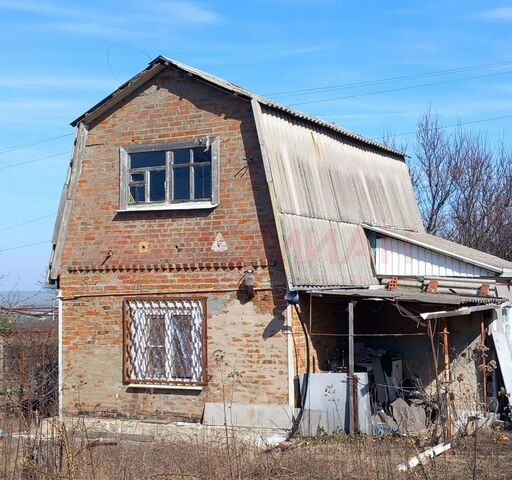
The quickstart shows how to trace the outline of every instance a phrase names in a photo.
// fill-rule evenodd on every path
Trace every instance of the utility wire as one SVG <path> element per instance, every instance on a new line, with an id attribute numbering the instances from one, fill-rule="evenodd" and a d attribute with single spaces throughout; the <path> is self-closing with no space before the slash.
<path id="1" fill-rule="evenodd" d="M 512 73 L 512 69 L 507 71 L 485 74 L 449 80 L 427 83 L 401 87 L 392 89 L 375 91 L 339 97 L 333 97 L 290 104 L 290 106 L 294 106 L 303 105 L 341 100 L 359 97 L 381 94 L 415 89 L 430 86 L 441 85 L 459 82 L 467 80 L 490 77 L 490 76 L 503 75 Z"/>
<path id="2" fill-rule="evenodd" d="M 434 128 L 435 131 L 440 130 L 451 128 L 456 128 L 462 126 L 477 124 L 487 122 L 508 118 L 512 118 L 512 114 L 507 114 L 509 115 L 505 115 L 483 119 L 473 121 L 461 122 L 456 124 L 446 125 Z M 418 133 L 418 129 L 414 131 L 404 132 L 376 137 L 373 137 L 372 140 L 380 140 L 384 139 L 388 137 L 395 137 L 409 135 Z"/>
<path id="3" fill-rule="evenodd" d="M 6 248 L 0 249 L 0 253 L 7 251 L 29 247 L 37 245 L 49 243 L 51 241 L 49 240 L 43 240 L 45 241 L 33 242 L 35 243 L 24 244 Z"/>
<path id="4" fill-rule="evenodd" d="M 6 227 L 0 228 L 0 232 L 6 231 L 9 230 L 14 229 L 21 226 L 36 222 L 37 221 L 55 216 L 56 214 L 57 213 L 52 213 L 46 215 L 27 220 L 23 222 Z"/>
<path id="5" fill-rule="evenodd" d="M 0 151 L 0 155 L 11 152 L 17 150 L 26 148 L 43 143 L 49 142 L 54 140 L 63 138 L 75 135 L 74 131 L 73 133 L 66 134 L 52 137 L 49 137 L 25 143 L 12 146 Z"/>
<path id="6" fill-rule="evenodd" d="M 428 72 L 404 76 L 390 77 L 380 79 L 355 82 L 342 84 L 297 90 L 293 90 L 263 94 L 267 96 L 293 96 L 342 89 L 350 89 L 359 87 L 370 86 L 394 82 L 427 77 L 445 74 L 457 73 L 474 70 L 504 66 L 512 64 L 512 60 L 507 61 L 469 66 Z"/>
<path id="7" fill-rule="evenodd" d="M 54 158 L 59 156 L 68 155 L 72 152 L 68 151 L 66 152 L 62 152 L 57 154 L 41 157 L 34 159 L 29 160 L 16 163 L 10 164 L 4 166 L 0 166 L 0 170 L 8 169 L 11 168 L 24 165 L 29 164 L 48 159 Z"/>

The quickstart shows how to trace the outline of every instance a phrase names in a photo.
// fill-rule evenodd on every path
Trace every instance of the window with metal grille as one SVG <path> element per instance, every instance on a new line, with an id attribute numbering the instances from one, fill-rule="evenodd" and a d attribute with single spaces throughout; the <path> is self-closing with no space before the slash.
<path id="1" fill-rule="evenodd" d="M 205 354 L 204 350 L 205 332 L 205 318 L 204 299 L 181 299 L 171 300 L 149 299 L 136 299 L 125 301 L 125 337 L 124 380 L 129 383 L 166 384 L 173 383 L 180 384 L 205 384 Z"/>
<path id="2" fill-rule="evenodd" d="M 188 141 L 144 145 L 128 146 L 120 150 L 121 166 L 121 192 L 120 205 L 122 210 L 150 209 L 211 208 L 218 204 L 219 139 L 212 141 L 207 137 Z"/>

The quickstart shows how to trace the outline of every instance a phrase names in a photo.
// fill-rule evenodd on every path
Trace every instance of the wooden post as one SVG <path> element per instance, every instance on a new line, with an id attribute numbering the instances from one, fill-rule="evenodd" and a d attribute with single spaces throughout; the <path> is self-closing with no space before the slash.
<path id="1" fill-rule="evenodd" d="M 355 433 L 356 424 L 355 419 L 358 413 L 356 407 L 357 398 L 355 394 L 354 385 L 354 307 L 356 302 L 350 302 L 348 305 L 348 344 L 349 356 L 348 360 L 347 393 L 347 397 L 349 409 L 349 433 L 351 434 Z"/>
<path id="2" fill-rule="evenodd" d="M 448 320 L 444 318 L 443 325 L 443 339 L 444 361 L 445 391 L 446 413 L 446 425 L 445 440 L 448 441 L 452 438 L 451 403 L 451 383 L 449 349 L 449 341 Z"/>
<path id="3" fill-rule="evenodd" d="M 483 311 L 481 314 L 481 333 L 482 355 L 482 389 L 484 408 L 485 413 L 488 411 L 487 398 L 487 373 L 486 369 L 487 365 L 486 358 L 487 357 L 485 349 L 486 332 L 485 327 L 485 322 L 484 318 L 485 314 Z"/>

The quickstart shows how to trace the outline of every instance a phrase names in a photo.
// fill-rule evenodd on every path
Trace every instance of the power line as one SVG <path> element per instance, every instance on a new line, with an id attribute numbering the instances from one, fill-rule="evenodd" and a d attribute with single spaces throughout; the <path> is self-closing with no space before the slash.
<path id="1" fill-rule="evenodd" d="M 16 163 L 10 164 L 4 166 L 0 166 L 0 170 L 2 170 L 33 163 L 44 160 L 53 158 L 64 155 L 68 155 L 72 152 L 68 151 L 66 152 L 62 152 L 57 154 L 41 157 L 34 159 L 29 160 Z"/>
<path id="2" fill-rule="evenodd" d="M 449 80 L 421 84 L 396 88 L 392 89 L 375 91 L 339 97 L 334 97 L 316 100 L 314 100 L 290 104 L 290 106 L 294 106 L 303 105 L 326 102 L 337 100 L 341 100 L 359 97 L 381 94 L 414 89 L 430 86 L 440 85 L 459 82 L 467 80 L 490 77 L 490 76 L 503 75 L 512 73 L 512 69 L 504 72 L 498 72 L 492 73 Z"/>
<path id="3" fill-rule="evenodd" d="M 27 220 L 23 222 L 6 227 L 0 228 L 0 232 L 1 232 L 17 228 L 18 227 L 32 223 L 47 218 L 52 217 L 56 215 L 56 213 L 53 213 Z"/>
<path id="4" fill-rule="evenodd" d="M 76 133 L 68 133 L 70 134 L 58 135 L 60 136 L 49 137 L 25 143 L 12 146 L 0 151 L 0 155 L 11 152 L 17 150 L 26 148 L 43 143 L 44 143 L 59 139 L 74 135 Z"/>
<path id="5" fill-rule="evenodd" d="M 457 128 L 457 127 L 481 123 L 498 120 L 512 117 L 512 114 L 505 115 L 472 121 L 464 122 L 460 122 L 456 124 L 447 125 L 434 128 L 433 130 L 439 130 L 451 128 Z M 418 133 L 418 130 L 414 130 L 416 131 L 403 132 L 396 134 L 390 134 L 389 137 L 393 137 L 404 136 Z M 373 137 L 372 140 L 383 140 L 386 136 Z"/>
<path id="6" fill-rule="evenodd" d="M 51 241 L 49 240 L 43 240 L 45 241 L 33 242 L 35 243 L 24 244 L 6 248 L 0 249 L 0 253 L 7 251 L 29 247 L 42 244 L 48 243 Z"/>
<path id="7" fill-rule="evenodd" d="M 267 96 L 289 96 L 304 95 L 304 94 L 342 89 L 348 89 L 366 86 L 370 86 L 398 81 L 403 81 L 418 78 L 422 78 L 444 74 L 457 73 L 468 71 L 495 67 L 504 66 L 512 64 L 512 61 L 504 61 L 500 62 L 475 65 L 471 66 L 440 70 L 404 76 L 390 77 L 379 79 L 356 82 L 334 85 L 312 88 L 263 94 Z"/>

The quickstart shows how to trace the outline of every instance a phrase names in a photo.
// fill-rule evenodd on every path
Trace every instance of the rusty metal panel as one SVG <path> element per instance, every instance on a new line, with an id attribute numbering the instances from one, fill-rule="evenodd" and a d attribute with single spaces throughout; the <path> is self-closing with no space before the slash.
<path id="1" fill-rule="evenodd" d="M 275 190 L 278 210 L 284 213 L 306 217 L 359 224 L 364 223 L 372 225 L 424 231 L 406 164 L 401 160 L 369 145 L 358 142 L 300 118 L 262 105 L 261 128 Z"/>
<path id="2" fill-rule="evenodd" d="M 281 221 L 286 253 L 290 267 L 291 282 L 295 287 L 312 286 L 366 286 L 379 283 L 373 275 L 371 253 L 363 228 L 358 225 L 286 214 L 282 214 Z"/>

